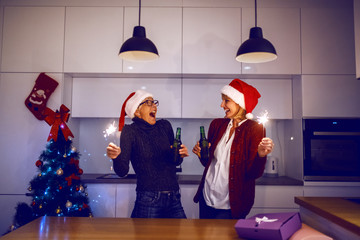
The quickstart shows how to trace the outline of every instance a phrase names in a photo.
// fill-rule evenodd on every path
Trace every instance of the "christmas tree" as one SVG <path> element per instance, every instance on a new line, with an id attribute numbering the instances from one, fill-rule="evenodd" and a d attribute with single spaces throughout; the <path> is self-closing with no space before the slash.
<path id="1" fill-rule="evenodd" d="M 60 111 L 54 112 L 47 108 L 47 116 L 45 120 L 48 124 L 52 126 L 46 147 L 35 164 L 38 168 L 39 172 L 30 182 L 29 189 L 30 193 L 26 194 L 32 197 L 31 206 L 27 206 L 23 203 L 19 203 L 17 207 L 17 212 L 15 215 L 12 230 L 40 216 L 58 216 L 81 217 L 92 217 L 92 215 L 86 191 L 86 187 L 81 181 L 80 176 L 84 172 L 79 166 L 79 153 L 76 148 L 72 146 L 72 142 L 69 138 L 72 134 L 66 123 L 69 116 L 68 109 L 62 104 Z"/>

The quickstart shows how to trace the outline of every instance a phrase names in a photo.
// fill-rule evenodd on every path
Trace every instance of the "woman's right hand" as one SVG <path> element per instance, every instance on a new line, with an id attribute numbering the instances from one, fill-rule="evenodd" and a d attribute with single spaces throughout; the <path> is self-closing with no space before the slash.
<path id="1" fill-rule="evenodd" d="M 106 149 L 107 151 L 107 156 L 112 159 L 114 159 L 118 157 L 119 154 L 120 156 L 121 151 L 120 147 L 117 146 L 113 143 L 111 141 Z"/>
<path id="2" fill-rule="evenodd" d="M 201 154 L 200 156 L 201 149 L 198 141 L 197 144 L 193 147 L 192 152 L 198 156 L 200 159 Z"/>

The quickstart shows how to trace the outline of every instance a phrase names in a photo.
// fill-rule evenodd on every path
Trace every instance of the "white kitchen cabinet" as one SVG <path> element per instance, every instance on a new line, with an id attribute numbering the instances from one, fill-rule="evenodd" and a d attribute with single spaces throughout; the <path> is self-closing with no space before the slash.
<path id="1" fill-rule="evenodd" d="M 358 182 L 305 182 L 304 185 L 304 196 L 307 197 L 360 197 L 360 183 Z"/>
<path id="2" fill-rule="evenodd" d="M 2 46 L 3 30 L 3 24 L 0 24 L 0 46 Z M 4 15 L 3 6 L 0 5 L 0 18 L 2 21 L 3 23 Z M 0 47 L 0 61 L 1 63 L 2 54 L 2 47 Z M 0 71 L 1 69 L 1 64 L 0 65 Z"/>
<path id="3" fill-rule="evenodd" d="M 136 196 L 136 183 L 104 184 L 95 183 L 93 184 L 87 184 L 87 191 L 91 209 L 93 213 L 94 217 L 105 217 L 128 218 L 130 217 L 135 204 Z M 298 211 L 299 207 L 294 201 L 294 196 L 303 196 L 303 186 L 289 186 L 283 185 L 279 186 L 273 185 L 256 185 L 255 200 L 253 207 L 248 216 L 254 215 L 258 213 L 283 212 Z M 199 219 L 199 204 L 192 201 L 198 189 L 198 184 L 180 184 L 181 202 L 188 219 Z"/>
<path id="4" fill-rule="evenodd" d="M 65 11 L 65 7 L 5 7 L 4 12 L 2 52 L 1 71 L 4 72 L 61 72 L 63 68 L 64 25 Z"/>
<path id="5" fill-rule="evenodd" d="M 355 75 L 302 75 L 302 90 L 303 112 L 303 117 L 360 117 L 360 94 L 359 96 L 360 88 L 360 81 L 356 80 Z"/>
<path id="6" fill-rule="evenodd" d="M 11 226 L 12 226 L 14 217 L 16 213 L 16 207 L 18 203 L 23 202 L 29 205 L 30 206 L 32 198 L 28 196 L 24 195 L 11 195 L 7 194 L 3 195 L 1 193 L 0 198 L 1 213 L 0 224 L 0 236 L 3 236 L 3 234 L 9 231 Z"/>
<path id="7" fill-rule="evenodd" d="M 133 209 L 135 204 L 136 196 L 136 183 L 123 183 L 121 184 L 87 184 L 87 188 L 88 196 L 90 202 L 90 206 L 92 210 L 94 217 L 107 217 L 126 218 L 130 218 Z M 197 185 L 184 184 L 180 185 L 181 193 L 181 198 L 183 207 L 188 219 L 194 219 L 199 218 L 198 204 L 194 203 L 192 200 L 197 190 Z"/>
<path id="8" fill-rule="evenodd" d="M 301 74 L 300 38 L 300 8 L 258 8 L 258 14 L 257 25 L 263 29 L 263 37 L 271 42 L 275 47 L 278 57 L 276 60 L 264 63 L 242 63 L 242 74 Z M 255 27 L 255 17 L 254 8 L 242 8 L 242 42 L 246 41 L 249 37 L 250 28 Z"/>
<path id="9" fill-rule="evenodd" d="M 356 76 L 360 81 L 360 0 L 354 0 L 354 26 L 355 42 L 355 46 L 356 64 Z"/>
<path id="10" fill-rule="evenodd" d="M 180 184 L 181 198 L 182 205 L 184 209 L 186 215 L 188 219 L 198 219 L 199 217 L 199 204 L 194 202 L 193 199 L 197 191 L 198 187 L 198 185 L 196 184 Z"/>
<path id="11" fill-rule="evenodd" d="M 122 61 L 118 54 L 123 38 L 123 7 L 66 7 L 66 14 L 65 37 L 64 66 L 64 72 L 109 73 L 122 73 Z"/>
<path id="12" fill-rule="evenodd" d="M 222 74 L 241 73 L 241 64 L 235 60 L 237 50 L 241 42 L 241 8 L 183 8 L 183 46 L 182 73 L 199 73 Z"/>
<path id="13" fill-rule="evenodd" d="M 221 101 L 221 91 L 222 87 L 229 84 L 232 81 L 228 79 L 183 79 L 182 118 L 209 118 L 224 117 L 224 110 L 220 107 Z M 253 112 L 254 118 L 255 120 L 257 116 L 262 116 L 266 110 L 269 114 L 269 118 L 276 119 L 292 119 L 292 88 L 290 79 L 242 79 L 242 80 L 255 87 L 259 92 L 262 95 L 257 106 Z"/>
<path id="14" fill-rule="evenodd" d="M 220 91 L 222 87 L 230 83 L 231 80 L 227 79 L 183 79 L 182 104 L 182 118 L 216 118 L 225 116 L 224 111 L 220 106 L 221 102 L 221 93 Z"/>
<path id="15" fill-rule="evenodd" d="M 133 209 L 135 204 L 136 194 L 136 184 L 117 184 L 116 195 L 116 217 L 119 218 L 130 218 Z"/>
<path id="16" fill-rule="evenodd" d="M 117 184 L 100 184 L 96 183 L 98 184 L 87 184 L 87 186 L 86 190 L 88 194 L 89 203 L 92 213 L 94 217 L 109 217 L 113 218 L 117 216 L 116 215 L 115 209 L 116 211 Z"/>
<path id="17" fill-rule="evenodd" d="M 302 63 L 302 74 L 355 74 L 355 69 L 354 32 L 354 23 L 352 1 L 339 1 L 335 6 L 331 5 L 318 7 L 309 7 L 301 9 L 301 29 Z"/>
<path id="18" fill-rule="evenodd" d="M 284 185 L 280 186 L 270 185 L 256 185 L 255 192 L 255 201 L 253 207 L 248 215 L 249 217 L 259 213 L 284 212 L 298 211 L 299 207 L 294 201 L 294 196 L 303 196 L 303 186 L 288 186 Z"/>
<path id="19" fill-rule="evenodd" d="M 72 117 L 96 117 L 119 118 L 121 109 L 123 103 L 130 93 L 140 89 L 146 90 L 154 95 L 154 99 L 159 100 L 159 104 L 157 116 L 159 118 L 177 118 L 181 117 L 181 79 L 173 78 L 88 78 L 73 78 L 72 105 Z"/>
<path id="20" fill-rule="evenodd" d="M 140 24 L 146 28 L 146 37 L 153 42 L 157 48 L 160 58 L 150 62 L 145 62 L 123 61 L 123 73 L 181 73 L 182 25 L 182 8 L 174 8 L 168 7 L 164 8 L 154 7 L 141 7 L 141 20 Z M 124 24 L 124 41 L 133 36 L 133 28 L 138 25 L 139 13 L 138 8 L 130 7 L 125 7 Z M 121 45 L 119 45 L 120 50 Z"/>

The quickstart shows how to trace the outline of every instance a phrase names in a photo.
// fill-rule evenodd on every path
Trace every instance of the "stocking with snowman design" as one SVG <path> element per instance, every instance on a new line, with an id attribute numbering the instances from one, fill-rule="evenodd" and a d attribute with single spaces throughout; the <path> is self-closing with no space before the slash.
<path id="1" fill-rule="evenodd" d="M 35 84 L 29 96 L 26 98 L 25 103 L 26 107 L 31 111 L 38 120 L 44 120 L 45 117 L 44 112 L 45 108 L 46 110 L 46 105 L 49 98 L 54 91 L 57 86 L 58 86 L 58 82 L 44 73 L 40 73 L 35 82 Z"/>

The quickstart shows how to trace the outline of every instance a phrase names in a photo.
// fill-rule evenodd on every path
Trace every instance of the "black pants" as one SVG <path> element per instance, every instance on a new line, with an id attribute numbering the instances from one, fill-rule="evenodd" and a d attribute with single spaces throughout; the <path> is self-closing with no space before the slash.
<path id="1" fill-rule="evenodd" d="M 202 219 L 233 219 L 230 209 L 218 209 L 208 206 L 205 201 L 203 195 L 201 195 L 199 202 L 199 218 Z"/>

